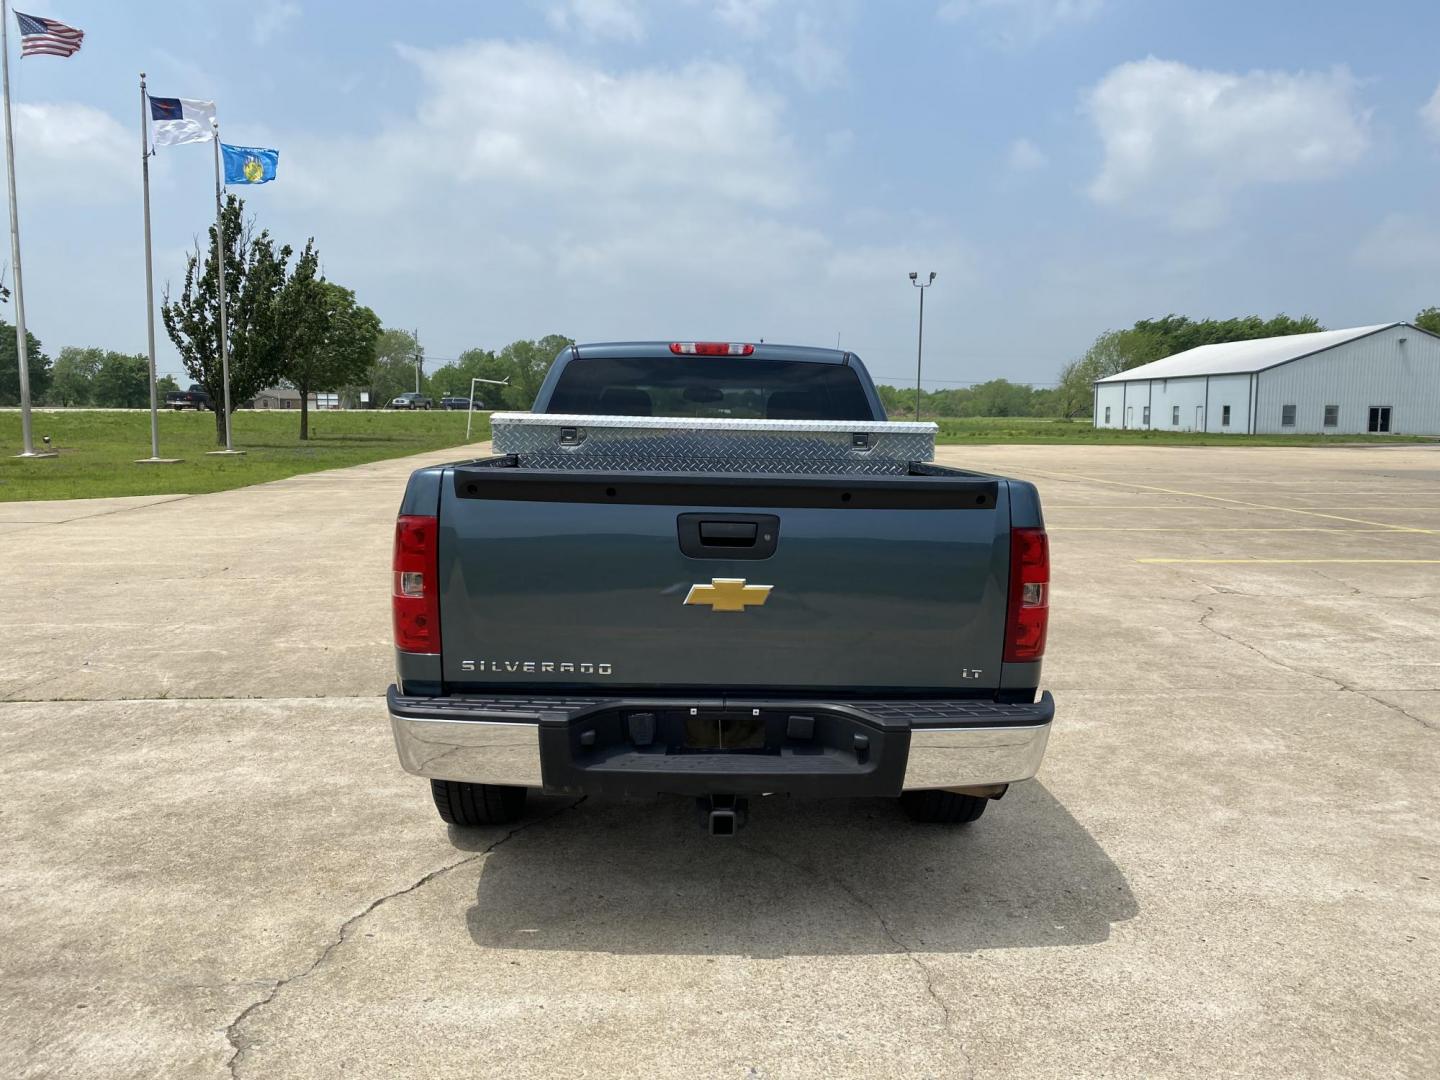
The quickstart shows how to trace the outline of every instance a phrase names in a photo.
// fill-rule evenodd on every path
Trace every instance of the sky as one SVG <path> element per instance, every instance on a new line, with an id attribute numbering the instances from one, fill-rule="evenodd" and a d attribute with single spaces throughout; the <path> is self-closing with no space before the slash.
<path id="1" fill-rule="evenodd" d="M 11 77 L 27 321 L 52 357 L 66 344 L 145 352 L 139 71 L 157 96 L 215 99 L 224 141 L 279 149 L 278 180 L 241 191 L 258 225 L 297 248 L 314 236 L 328 277 L 349 287 L 390 326 L 417 330 L 430 362 L 553 332 L 588 341 L 643 339 L 759 340 L 847 347 L 883 382 L 914 382 L 918 296 L 907 273 L 938 274 L 925 302 L 925 384 L 933 389 L 997 377 L 1046 384 L 1100 332 L 1154 316 L 1314 315 L 1330 328 L 1406 319 L 1440 299 L 1440 4 L 1415 2 L 1168 0 L 532 0 L 474 3 L 265 0 L 239 5 L 184 1 L 23 0 L 26 12 L 56 18 L 87 32 L 77 56 L 20 59 L 11 21 Z M 211 147 L 162 147 L 151 161 L 156 293 L 183 280 L 185 253 L 215 215 Z M 179 360 L 157 320 L 159 369 L 179 374 Z"/>

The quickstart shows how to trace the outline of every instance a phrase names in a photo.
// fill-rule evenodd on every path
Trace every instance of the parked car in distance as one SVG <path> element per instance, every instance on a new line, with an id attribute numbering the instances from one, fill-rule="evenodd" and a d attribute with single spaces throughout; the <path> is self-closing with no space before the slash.
<path id="1" fill-rule="evenodd" d="M 177 411 L 181 411 L 185 409 L 193 409 L 197 411 L 207 410 L 211 409 L 211 399 L 207 392 L 197 384 L 192 384 L 188 390 L 182 390 L 171 391 L 166 394 L 165 406 Z"/>
<path id="2" fill-rule="evenodd" d="M 423 409 L 428 410 L 434 407 L 433 399 L 424 394 L 409 392 L 394 398 L 390 403 L 390 409 Z"/>
<path id="3" fill-rule="evenodd" d="M 470 399 L 465 397 L 453 396 L 446 396 L 441 398 L 440 405 L 441 409 L 456 410 L 467 410 L 471 407 Z M 476 408 L 484 408 L 483 402 L 477 400 L 474 404 Z"/>

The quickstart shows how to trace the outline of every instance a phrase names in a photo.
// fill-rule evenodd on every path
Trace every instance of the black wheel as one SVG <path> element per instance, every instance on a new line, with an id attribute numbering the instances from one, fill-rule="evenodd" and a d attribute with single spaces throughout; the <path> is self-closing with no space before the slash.
<path id="1" fill-rule="evenodd" d="M 981 818 L 990 799 L 940 790 L 918 790 L 903 792 L 900 798 L 901 806 L 911 819 L 918 822 L 952 824 L 964 824 L 973 822 Z"/>
<path id="2" fill-rule="evenodd" d="M 439 815 L 446 823 L 459 826 L 473 826 L 506 824 L 516 820 L 523 814 L 527 793 L 527 788 L 431 779 L 432 796 Z"/>

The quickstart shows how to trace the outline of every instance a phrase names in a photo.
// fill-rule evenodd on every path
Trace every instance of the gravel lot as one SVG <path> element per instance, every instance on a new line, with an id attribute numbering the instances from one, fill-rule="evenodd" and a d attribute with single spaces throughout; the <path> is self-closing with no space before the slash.
<path id="1" fill-rule="evenodd" d="M 1060 709 L 1045 768 L 966 831 L 913 826 L 887 803 L 764 801 L 737 842 L 707 839 L 685 800 L 632 804 L 540 800 L 516 829 L 447 831 L 430 808 L 426 786 L 396 766 L 381 696 L 390 674 L 387 586 L 391 520 L 408 470 L 458 453 L 383 462 L 216 494 L 0 506 L 0 1074 L 6 1077 L 935 1076 L 1437 1076 L 1440 1055 L 1440 448 L 1218 449 L 1005 446 L 943 449 L 942 460 L 1034 479 L 1044 495 L 1056 566 L 1047 680 Z"/>

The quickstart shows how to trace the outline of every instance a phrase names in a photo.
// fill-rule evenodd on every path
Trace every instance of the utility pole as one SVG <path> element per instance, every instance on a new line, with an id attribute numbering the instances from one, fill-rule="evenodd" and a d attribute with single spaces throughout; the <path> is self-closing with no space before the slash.
<path id="1" fill-rule="evenodd" d="M 415 391 L 418 395 L 421 391 L 421 376 L 423 360 L 418 335 L 418 328 L 413 332 L 414 350 L 414 359 L 416 376 Z"/>
<path id="2" fill-rule="evenodd" d="M 916 393 L 914 409 L 914 417 L 917 422 L 920 418 L 921 384 L 921 375 L 923 359 L 923 319 L 925 290 L 932 285 L 937 275 L 933 271 L 928 274 L 928 281 L 920 282 L 918 272 L 909 272 L 910 283 L 920 290 L 919 317 L 917 344 L 917 370 Z"/>

